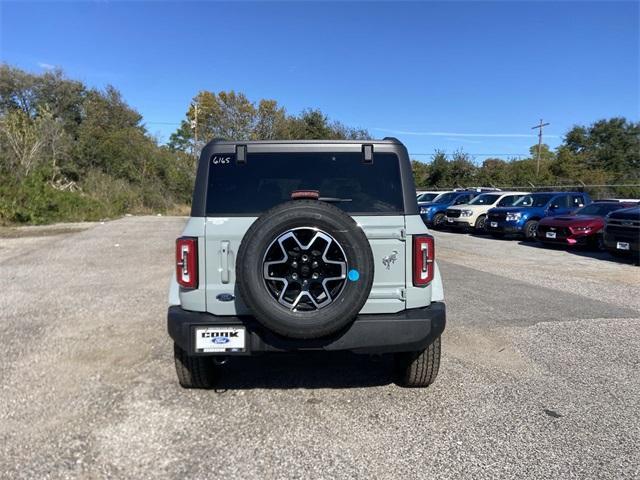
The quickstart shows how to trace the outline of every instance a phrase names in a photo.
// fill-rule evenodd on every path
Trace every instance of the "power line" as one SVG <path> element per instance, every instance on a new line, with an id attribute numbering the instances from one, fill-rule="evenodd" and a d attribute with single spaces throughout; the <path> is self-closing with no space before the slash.
<path id="1" fill-rule="evenodd" d="M 477 153 L 463 152 L 464 154 L 474 156 L 522 156 L 529 155 L 529 153 Z M 416 153 L 410 152 L 409 155 L 412 156 L 432 156 L 440 155 L 449 156 L 456 155 L 456 153 Z"/>

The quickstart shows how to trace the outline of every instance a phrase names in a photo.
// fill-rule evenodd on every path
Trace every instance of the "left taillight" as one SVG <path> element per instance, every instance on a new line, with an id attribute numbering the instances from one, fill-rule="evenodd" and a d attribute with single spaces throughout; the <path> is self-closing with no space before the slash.
<path id="1" fill-rule="evenodd" d="M 434 237 L 428 235 L 413 236 L 413 285 L 417 287 L 425 287 L 434 279 L 435 259 Z"/>
<path id="2" fill-rule="evenodd" d="M 195 237 L 181 237 L 176 240 L 176 276 L 178 284 L 185 288 L 189 288 L 193 289 L 198 287 L 198 260 L 197 256 L 198 244 L 198 239 Z"/>

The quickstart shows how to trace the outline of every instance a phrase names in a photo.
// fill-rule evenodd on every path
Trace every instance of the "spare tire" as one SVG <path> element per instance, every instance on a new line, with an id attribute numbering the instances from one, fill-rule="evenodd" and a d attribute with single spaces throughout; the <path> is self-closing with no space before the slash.
<path id="1" fill-rule="evenodd" d="M 281 204 L 266 212 L 254 222 L 243 238 L 238 252 L 236 266 L 236 281 L 239 294 L 258 321 L 267 329 L 287 337 L 301 339 L 318 338 L 337 332 L 352 322 L 368 298 L 372 286 L 374 273 L 373 257 L 369 243 L 363 231 L 351 217 L 335 206 L 316 200 L 296 200 Z"/>

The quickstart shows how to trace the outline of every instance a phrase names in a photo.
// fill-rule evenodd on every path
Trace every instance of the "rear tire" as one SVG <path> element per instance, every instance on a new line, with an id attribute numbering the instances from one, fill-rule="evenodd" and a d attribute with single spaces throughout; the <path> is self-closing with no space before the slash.
<path id="1" fill-rule="evenodd" d="M 534 241 L 536 238 L 536 233 L 539 221 L 535 220 L 530 220 L 525 223 L 524 228 L 524 236 L 525 240 L 530 241 Z"/>
<path id="2" fill-rule="evenodd" d="M 209 356 L 190 356 L 180 347 L 174 343 L 174 358 L 177 376 L 180 384 L 183 388 L 192 388 L 209 389 L 213 388 L 215 376 L 214 372 L 215 368 L 213 357 Z"/>
<path id="3" fill-rule="evenodd" d="M 411 388 L 426 387 L 434 382 L 438 374 L 441 352 L 441 338 L 439 335 L 424 351 L 401 353 L 395 355 L 395 365 L 396 383 L 401 386 Z"/>

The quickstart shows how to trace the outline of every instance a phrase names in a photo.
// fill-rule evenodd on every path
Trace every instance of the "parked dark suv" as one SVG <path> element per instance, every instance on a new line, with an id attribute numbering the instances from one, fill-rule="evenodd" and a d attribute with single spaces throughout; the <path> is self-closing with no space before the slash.
<path id="1" fill-rule="evenodd" d="M 617 256 L 640 256 L 640 207 L 637 206 L 632 208 L 617 211 L 613 212 L 607 216 L 604 232 L 604 242 L 608 251 Z"/>

